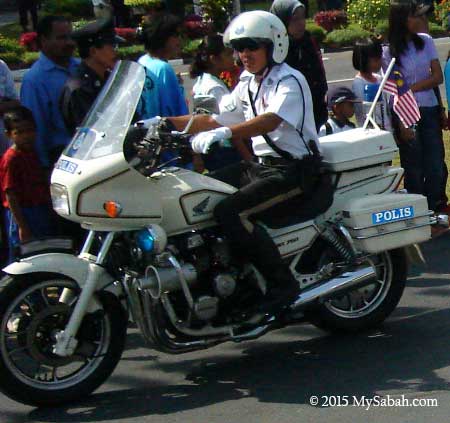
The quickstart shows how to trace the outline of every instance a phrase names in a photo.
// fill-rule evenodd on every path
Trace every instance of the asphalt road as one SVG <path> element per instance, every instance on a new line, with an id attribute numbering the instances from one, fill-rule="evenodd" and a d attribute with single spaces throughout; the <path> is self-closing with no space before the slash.
<path id="1" fill-rule="evenodd" d="M 267 335 L 259 340 L 240 344 L 228 343 L 209 350 L 178 356 L 170 356 L 147 349 L 136 331 L 131 330 L 123 358 L 113 375 L 94 395 L 82 402 L 55 409 L 36 409 L 18 404 L 0 395 L 0 423 L 35 422 L 153 422 L 164 423 L 243 422 L 247 423 L 298 422 L 325 422 L 329 423 L 358 422 L 448 422 L 450 412 L 450 233 L 441 237 L 422 245 L 428 264 L 411 270 L 404 296 L 393 314 L 379 330 L 355 336 L 331 336 L 310 325 L 293 326 Z M 326 63 L 329 80 L 352 78 L 353 71 L 349 62 L 350 52 L 327 55 L 330 59 Z M 415 400 L 431 401 L 430 406 L 406 407 Z M 402 406 L 382 406 L 381 399 L 401 402 Z M 380 406 L 359 405 L 363 399 L 374 399 Z M 449 47 L 448 43 L 438 48 L 443 60 Z M 326 401 L 343 406 L 324 407 Z M 313 396 L 317 397 L 318 405 L 312 405 Z"/>
<path id="2" fill-rule="evenodd" d="M 325 422 L 329 423 L 358 422 L 447 422 L 450 410 L 450 233 L 423 245 L 428 262 L 426 266 L 412 269 L 404 295 L 397 309 L 379 330 L 356 336 L 331 336 L 309 325 L 298 325 L 268 334 L 259 340 L 241 344 L 225 344 L 206 351 L 177 356 L 161 354 L 145 348 L 143 342 L 135 331 L 131 331 L 122 361 L 109 381 L 87 400 L 64 407 L 52 409 L 33 409 L 0 396 L 0 421 L 7 423 L 26 422 L 159 422 L 244 422 L 248 423 L 297 422 Z M 371 407 L 357 405 L 363 399 L 380 398 L 405 401 L 421 400 L 433 400 L 430 407 L 383 406 Z M 326 400 L 343 404 L 348 400 L 350 405 L 339 407 L 323 407 Z M 310 405 L 313 396 L 318 397 L 319 405 Z"/>

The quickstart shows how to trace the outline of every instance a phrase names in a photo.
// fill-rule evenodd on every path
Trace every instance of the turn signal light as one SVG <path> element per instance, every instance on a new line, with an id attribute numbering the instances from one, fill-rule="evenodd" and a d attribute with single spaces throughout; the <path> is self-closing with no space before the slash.
<path id="1" fill-rule="evenodd" d="M 122 210 L 122 208 L 120 204 L 116 202 L 112 201 L 108 201 L 103 204 L 103 208 L 104 208 L 108 216 L 112 218 L 117 218 L 120 214 Z"/>

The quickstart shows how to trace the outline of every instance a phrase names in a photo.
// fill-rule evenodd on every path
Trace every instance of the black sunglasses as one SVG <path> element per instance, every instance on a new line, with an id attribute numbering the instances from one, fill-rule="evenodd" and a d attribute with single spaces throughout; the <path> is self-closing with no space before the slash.
<path id="1" fill-rule="evenodd" d="M 234 40 L 231 42 L 233 49 L 239 52 L 243 52 L 246 48 L 250 51 L 255 51 L 261 48 L 262 44 L 252 39 L 246 38 L 248 39 L 240 39 Z"/>

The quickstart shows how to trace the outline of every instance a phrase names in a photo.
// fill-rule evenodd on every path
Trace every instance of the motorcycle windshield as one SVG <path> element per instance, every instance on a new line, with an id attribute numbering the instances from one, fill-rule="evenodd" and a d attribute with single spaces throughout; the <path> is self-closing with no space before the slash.
<path id="1" fill-rule="evenodd" d="M 90 160 L 122 152 L 124 139 L 135 113 L 145 81 L 145 70 L 139 63 L 126 61 L 119 61 L 113 71 L 82 124 L 65 150 L 64 155 L 80 160 Z"/>

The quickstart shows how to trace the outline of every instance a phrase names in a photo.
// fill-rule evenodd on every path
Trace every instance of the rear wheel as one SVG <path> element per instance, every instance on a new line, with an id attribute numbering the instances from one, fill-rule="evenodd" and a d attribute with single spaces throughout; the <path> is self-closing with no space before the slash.
<path id="1" fill-rule="evenodd" d="M 355 332 L 375 327 L 384 321 L 393 311 L 400 300 L 404 290 L 407 273 L 407 260 L 403 250 L 391 250 L 376 255 L 370 256 L 365 264 L 372 267 L 377 275 L 372 284 L 351 291 L 341 296 L 327 301 L 308 313 L 309 320 L 315 325 L 322 329 L 333 332 Z M 321 264 L 329 262 L 333 253 L 329 250 L 322 255 Z"/>
<path id="2" fill-rule="evenodd" d="M 68 357 L 60 357 L 53 353 L 57 333 L 63 330 L 69 319 L 80 292 L 76 283 L 61 276 L 28 275 L 24 277 L 13 277 L 7 276 L 1 281 L 0 304 L 0 390 L 13 399 L 29 405 L 46 406 L 60 404 L 80 398 L 89 394 L 105 381 L 115 368 L 123 352 L 127 326 L 127 320 L 123 309 L 115 297 L 107 294 L 100 296 L 101 310 L 86 315 L 76 336 L 78 344 L 74 354 Z"/>

